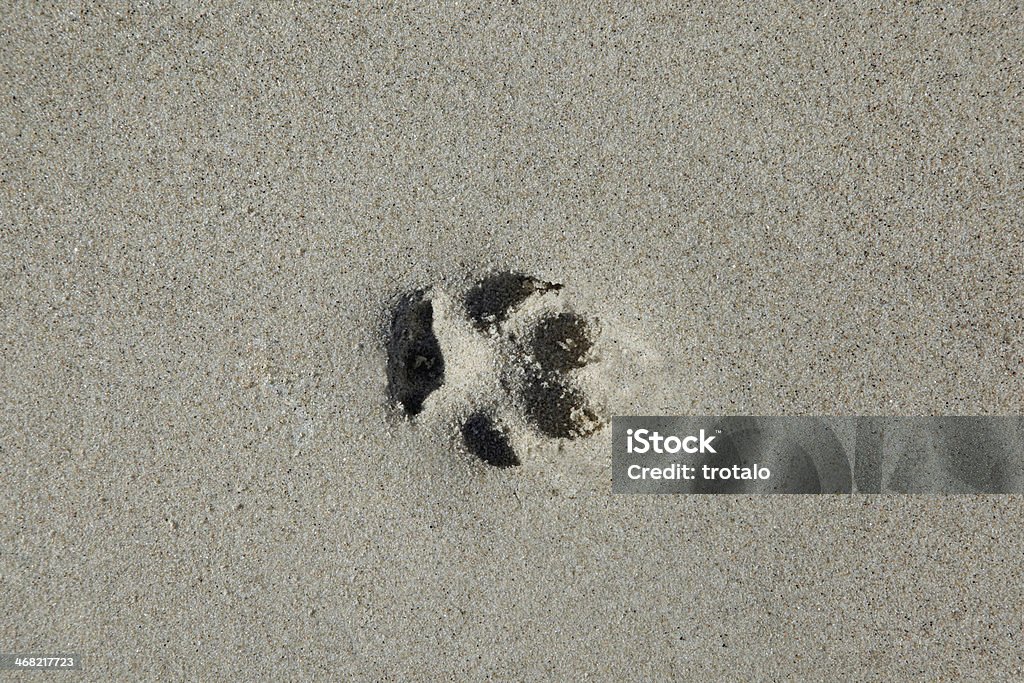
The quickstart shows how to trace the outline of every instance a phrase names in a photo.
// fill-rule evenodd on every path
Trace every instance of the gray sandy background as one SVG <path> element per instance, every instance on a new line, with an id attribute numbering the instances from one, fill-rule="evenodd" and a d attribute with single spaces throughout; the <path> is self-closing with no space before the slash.
<path id="1" fill-rule="evenodd" d="M 1021 414 L 1024 391 L 1022 172 L 1024 10 L 1012 3 L 869 5 L 782 4 L 573 8 L 565 3 L 430 6 L 10 3 L 0 11 L 0 651 L 75 651 L 87 656 L 84 679 L 338 679 L 554 678 L 730 680 L 1014 680 L 1024 676 L 1024 508 L 1019 497 L 612 497 L 608 431 L 565 444 L 539 442 L 520 468 L 500 472 L 469 460 L 442 421 L 413 427 L 386 401 L 382 331 L 395 295 L 428 284 L 456 293 L 487 269 L 519 269 L 566 285 L 565 295 L 631 346 L 628 359 L 606 371 L 628 391 L 610 408 L 632 414 Z"/>

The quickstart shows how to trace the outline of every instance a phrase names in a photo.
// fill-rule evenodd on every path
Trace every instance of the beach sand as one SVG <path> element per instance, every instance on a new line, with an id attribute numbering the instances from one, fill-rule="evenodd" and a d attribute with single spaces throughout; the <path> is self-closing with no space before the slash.
<path id="1" fill-rule="evenodd" d="M 828 8 L 807 4 L 581 11 L 561 5 L 419 6 L 386 10 L 336 6 L 74 7 L 17 3 L 0 8 L 0 465 L 0 651 L 81 653 L 85 679 L 332 680 L 560 679 L 805 680 L 1007 680 L 1024 676 L 1024 505 L 1014 496 L 612 496 L 610 415 L 1021 415 L 1024 395 L 1024 242 L 1021 155 L 1024 11 L 1009 4 Z M 563 286 L 540 297 L 594 325 L 594 347 L 572 378 L 599 424 L 591 434 L 568 440 L 542 432 L 509 377 L 513 347 L 475 331 L 459 302 L 480 277 L 510 271 Z M 388 343 L 396 301 L 419 289 L 430 293 L 447 375 L 412 420 L 389 394 Z M 498 413 L 521 466 L 488 467 L 461 446 L 459 421 L 483 407 Z"/>

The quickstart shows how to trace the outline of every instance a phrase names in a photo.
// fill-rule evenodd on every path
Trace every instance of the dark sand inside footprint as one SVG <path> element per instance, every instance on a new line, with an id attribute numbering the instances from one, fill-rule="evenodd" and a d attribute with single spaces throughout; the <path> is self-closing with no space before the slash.
<path id="1" fill-rule="evenodd" d="M 544 434 L 549 437 L 574 439 L 587 436 L 595 432 L 600 425 L 598 417 L 590 406 L 584 393 L 574 380 L 574 371 L 587 365 L 587 356 L 593 346 L 593 325 L 574 312 L 561 311 L 543 315 L 529 334 L 524 376 L 519 391 L 527 418 Z"/>
<path id="2" fill-rule="evenodd" d="M 545 371 L 556 372 L 564 372 L 583 367 L 586 362 L 586 356 L 592 347 L 590 327 L 582 317 L 570 312 L 562 312 L 541 318 L 533 332 L 532 347 L 533 355 L 537 362 Z"/>
<path id="3" fill-rule="evenodd" d="M 600 425 L 598 417 L 588 405 L 585 396 L 581 390 L 570 383 L 570 379 L 558 373 L 529 370 L 521 389 L 521 398 L 527 418 L 540 432 L 549 437 L 572 439 L 584 437 L 594 433 Z"/>
<path id="4" fill-rule="evenodd" d="M 513 449 L 505 433 L 491 416 L 483 412 L 477 412 L 466 419 L 461 428 L 461 432 L 464 444 L 470 453 L 489 465 L 500 468 L 519 466 L 520 462 Z"/>
<path id="5" fill-rule="evenodd" d="M 440 346 L 433 329 L 433 306 L 421 289 L 404 296 L 395 307 L 387 346 L 388 360 L 387 364 L 388 392 L 390 397 L 401 405 L 408 416 L 414 416 L 420 413 L 428 396 L 443 384 L 445 365 Z"/>
<path id="6" fill-rule="evenodd" d="M 464 302 L 467 314 L 478 329 L 484 329 L 492 325 L 499 324 L 505 320 L 512 309 L 522 303 L 534 293 L 558 290 L 562 288 L 561 284 L 546 282 L 517 272 L 503 272 L 486 276 L 477 282 L 465 295 Z"/>

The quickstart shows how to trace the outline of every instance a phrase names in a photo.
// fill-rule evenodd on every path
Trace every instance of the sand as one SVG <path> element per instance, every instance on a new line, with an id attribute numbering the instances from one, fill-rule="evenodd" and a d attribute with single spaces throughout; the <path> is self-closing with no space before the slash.
<path id="1" fill-rule="evenodd" d="M 1011 4 L 824 7 L 812 5 L 577 10 L 563 4 L 403 7 L 165 5 L 134 8 L 6 3 L 0 11 L 0 447 L 0 650 L 82 653 L 85 680 L 193 679 L 212 680 L 678 679 L 689 680 L 1009 680 L 1024 676 L 1024 506 L 1016 496 L 612 496 L 608 427 L 574 440 L 549 437 L 532 427 L 525 405 L 500 391 L 513 352 L 472 337 L 458 306 L 440 314 L 453 379 L 415 421 L 388 397 L 387 337 L 395 300 L 417 288 L 457 298 L 488 272 L 517 272 L 564 286 L 552 296 L 600 328 L 593 354 L 575 377 L 597 415 L 1021 415 L 1024 392 L 1024 243 L 1021 158 L 1024 13 Z M 490 468 L 459 447 L 459 419 L 486 405 L 505 415 L 520 467 Z"/>

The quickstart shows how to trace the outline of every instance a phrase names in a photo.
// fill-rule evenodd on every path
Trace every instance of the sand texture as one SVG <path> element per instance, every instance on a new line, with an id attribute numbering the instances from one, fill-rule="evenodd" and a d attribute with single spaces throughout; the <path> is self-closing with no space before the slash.
<path id="1" fill-rule="evenodd" d="M 1024 8 L 1014 3 L 817 4 L 588 6 L 559 3 L 370 5 L 257 3 L 44 3 L 0 2 L 0 652 L 81 652 L 87 663 L 75 680 L 794 680 L 1022 680 L 1024 673 L 1024 504 L 1019 496 L 612 496 L 609 417 L 613 415 L 1013 415 L 1024 414 Z M 480 284 L 505 273 L 521 278 L 506 286 Z M 412 344 L 428 321 L 434 341 Z"/>

